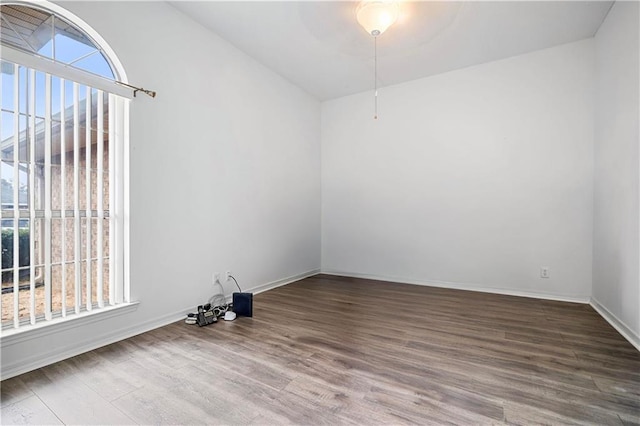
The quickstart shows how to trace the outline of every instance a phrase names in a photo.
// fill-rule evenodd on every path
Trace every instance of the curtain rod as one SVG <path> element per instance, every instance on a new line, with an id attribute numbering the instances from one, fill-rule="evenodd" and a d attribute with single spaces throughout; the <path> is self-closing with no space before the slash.
<path id="1" fill-rule="evenodd" d="M 133 89 L 133 95 L 135 98 L 138 91 L 142 92 L 153 98 L 157 97 L 156 96 L 156 92 L 155 91 L 147 90 L 143 88 L 134 86 L 123 82 L 117 81 L 115 81 L 116 83 L 127 87 Z"/>

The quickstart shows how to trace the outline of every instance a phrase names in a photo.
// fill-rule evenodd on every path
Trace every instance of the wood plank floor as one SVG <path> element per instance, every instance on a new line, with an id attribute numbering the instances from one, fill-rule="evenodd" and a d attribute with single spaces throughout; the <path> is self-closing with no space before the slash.
<path id="1" fill-rule="evenodd" d="M 202 328 L 179 322 L 2 382 L 1 386 L 2 424 L 308 424 L 592 424 L 605 425 L 640 424 L 640 353 L 587 305 L 319 275 L 254 296 L 254 318 L 239 318 L 234 322 L 221 322 Z"/>

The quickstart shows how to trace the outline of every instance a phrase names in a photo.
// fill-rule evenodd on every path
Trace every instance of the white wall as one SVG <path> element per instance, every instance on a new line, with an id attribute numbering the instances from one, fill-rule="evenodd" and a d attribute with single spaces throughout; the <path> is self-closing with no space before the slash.
<path id="1" fill-rule="evenodd" d="M 320 268 L 320 105 L 316 100 L 163 2 L 66 2 L 60 4 L 87 22 L 110 44 L 123 63 L 131 83 L 159 92 L 155 100 L 139 94 L 131 106 L 131 286 L 133 299 L 141 302 L 134 313 L 32 339 L 2 342 L 2 378 L 176 319 L 212 296 L 211 272 L 231 270 L 245 290 L 313 273 Z M 235 288 L 229 283 L 229 293 Z"/>
<path id="2" fill-rule="evenodd" d="M 322 270 L 327 272 L 428 284 L 587 301 L 591 293 L 593 177 L 593 113 L 594 53 L 591 39 L 380 89 L 378 121 L 373 120 L 372 91 L 322 103 Z M 540 266 L 550 266 L 551 278 L 540 279 Z"/>
<path id="3" fill-rule="evenodd" d="M 596 49 L 596 92 L 595 159 L 593 298 L 606 316 L 640 348 L 640 278 L 639 223 L 640 219 L 639 198 L 639 114 L 640 71 L 639 62 L 639 37 L 640 7 L 638 2 L 616 2 L 595 37 Z"/>

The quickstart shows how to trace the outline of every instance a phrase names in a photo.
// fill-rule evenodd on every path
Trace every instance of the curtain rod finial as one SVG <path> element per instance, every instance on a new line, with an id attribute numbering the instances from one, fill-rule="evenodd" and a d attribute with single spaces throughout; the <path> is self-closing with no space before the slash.
<path id="1" fill-rule="evenodd" d="M 137 96 L 137 92 L 141 91 L 142 92 L 153 98 L 157 97 L 156 96 L 156 92 L 155 91 L 147 90 L 143 88 L 134 86 L 123 82 L 117 81 L 115 82 L 117 83 L 130 88 L 133 89 L 133 96 L 135 97 Z"/>

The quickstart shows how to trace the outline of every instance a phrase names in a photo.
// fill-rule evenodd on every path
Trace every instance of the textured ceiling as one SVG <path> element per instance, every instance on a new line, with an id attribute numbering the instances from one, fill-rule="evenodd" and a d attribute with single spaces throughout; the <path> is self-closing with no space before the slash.
<path id="1" fill-rule="evenodd" d="M 400 2 L 401 14 L 399 21 L 378 38 L 378 77 L 380 86 L 390 85 L 592 37 L 597 31 L 613 2 L 609 1 L 572 1 L 426 2 Z M 373 38 L 358 25 L 355 18 L 356 3 L 339 1 L 285 1 L 234 2 L 208 1 L 176 1 L 172 5 L 265 65 L 322 101 L 372 89 L 373 85 Z"/>

